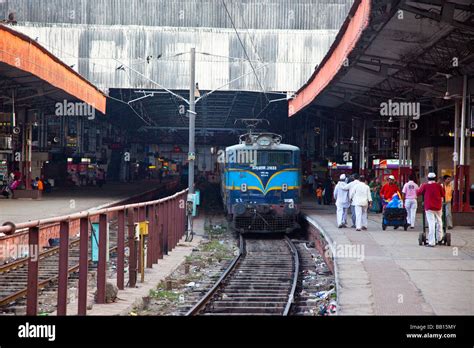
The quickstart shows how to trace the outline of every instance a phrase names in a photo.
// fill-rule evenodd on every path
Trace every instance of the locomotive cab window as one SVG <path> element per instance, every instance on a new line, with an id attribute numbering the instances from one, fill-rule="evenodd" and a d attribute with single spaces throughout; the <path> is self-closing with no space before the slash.
<path id="1" fill-rule="evenodd" d="M 257 166 L 267 166 L 271 165 L 276 166 L 293 165 L 292 152 L 290 151 L 257 151 Z"/>

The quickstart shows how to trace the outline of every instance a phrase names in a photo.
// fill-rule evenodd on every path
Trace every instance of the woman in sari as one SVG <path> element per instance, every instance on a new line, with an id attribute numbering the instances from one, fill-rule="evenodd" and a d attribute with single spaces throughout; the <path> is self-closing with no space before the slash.
<path id="1" fill-rule="evenodd" d="M 372 206 L 370 210 L 371 211 L 376 213 L 380 213 L 382 209 L 381 205 L 381 201 L 380 194 L 381 184 L 379 178 L 374 178 L 369 185 L 371 192 L 372 201 Z"/>

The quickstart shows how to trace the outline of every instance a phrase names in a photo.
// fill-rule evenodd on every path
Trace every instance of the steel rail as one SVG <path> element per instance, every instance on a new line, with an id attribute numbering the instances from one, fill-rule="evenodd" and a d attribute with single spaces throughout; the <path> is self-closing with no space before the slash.
<path id="1" fill-rule="evenodd" d="M 234 270 L 244 252 L 245 248 L 244 243 L 244 239 L 242 235 L 240 235 L 240 246 L 238 255 L 233 259 L 231 263 L 222 274 L 218 280 L 214 284 L 212 288 L 184 315 L 188 316 L 192 316 L 196 315 L 206 306 L 222 284 L 223 282 L 231 272 L 233 270 Z"/>
<path id="2" fill-rule="evenodd" d="M 13 262 L 0 265 L 0 274 L 6 273 L 16 269 L 23 266 L 28 263 L 29 257 L 27 256 Z M 44 259 L 55 254 L 59 253 L 59 246 L 54 246 L 56 247 L 49 248 L 48 250 L 44 251 L 39 254 L 39 260 Z M 69 243 L 69 247 L 79 244 L 79 239 L 75 239 L 77 240 L 74 240 Z"/>
<path id="3" fill-rule="evenodd" d="M 293 255 L 294 265 L 294 271 L 293 278 L 292 287 L 290 291 L 287 304 L 283 313 L 283 316 L 288 316 L 292 305 L 293 305 L 294 301 L 294 296 L 296 289 L 299 273 L 299 258 L 297 249 L 295 246 L 287 236 L 285 236 L 285 239 L 291 250 Z"/>
<path id="4" fill-rule="evenodd" d="M 206 306 L 211 301 L 213 297 L 231 273 L 236 267 L 241 258 L 244 253 L 244 240 L 241 234 L 240 239 L 240 248 L 239 253 L 233 260 L 213 286 L 186 314 L 186 316 L 191 316 L 198 315 Z M 288 295 L 288 299 L 282 314 L 284 316 L 288 316 L 292 305 L 294 304 L 294 297 L 296 290 L 299 273 L 299 257 L 297 249 L 288 237 L 285 236 L 285 240 L 292 254 L 293 258 L 294 273 L 293 273 L 291 289 Z"/>
<path id="5" fill-rule="evenodd" d="M 27 292 L 27 288 L 18 291 L 12 294 L 2 298 L 0 298 L 0 308 L 7 305 L 22 297 L 26 296 Z M 38 289 L 41 289 L 47 286 L 51 282 L 58 278 L 59 274 L 38 282 Z M 79 268 L 79 262 L 73 266 L 68 269 L 68 274 L 76 272 Z M 109 253 L 117 249 L 117 245 L 109 249 Z M 70 247 L 73 244 L 78 244 L 79 240 L 69 243 Z M 89 263 L 92 262 L 91 256 L 88 261 Z M 28 262 L 28 259 L 24 260 L 26 261 L 20 260 L 26 263 Z M 46 257 L 52 256 L 54 253 L 47 256 Z M 57 247 L 58 251 L 59 253 L 59 247 Z M 49 251 L 44 253 L 47 253 L 51 250 L 47 250 Z M 44 259 L 45 257 L 41 257 Z"/>

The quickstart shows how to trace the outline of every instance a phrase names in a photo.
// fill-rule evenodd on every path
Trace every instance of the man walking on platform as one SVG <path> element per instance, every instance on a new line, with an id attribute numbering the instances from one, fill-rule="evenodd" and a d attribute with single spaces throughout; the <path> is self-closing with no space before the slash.
<path id="1" fill-rule="evenodd" d="M 342 189 L 349 192 L 349 202 L 351 199 L 351 194 L 354 187 L 359 183 L 360 183 L 359 178 L 359 174 L 355 173 L 354 173 L 349 180 L 348 184 L 344 187 Z M 356 226 L 356 215 L 355 208 L 353 202 L 350 203 L 351 212 L 352 226 L 350 227 L 355 228 Z"/>
<path id="2" fill-rule="evenodd" d="M 445 191 L 445 201 L 446 205 L 445 206 L 446 220 L 447 228 L 452 230 L 453 226 L 451 207 L 453 194 L 453 184 L 451 176 L 447 175 L 443 175 L 443 187 Z"/>
<path id="3" fill-rule="evenodd" d="M 315 188 L 315 178 L 313 174 L 311 173 L 309 173 L 309 174 L 306 181 L 308 189 L 309 193 L 310 191 L 311 197 L 314 193 Z"/>
<path id="4" fill-rule="evenodd" d="M 372 202 L 371 192 L 369 186 L 365 182 L 364 176 L 361 176 L 359 181 L 353 187 L 350 191 L 350 197 L 355 208 L 356 220 L 356 231 L 367 230 L 368 224 L 367 213 L 370 206 Z"/>
<path id="5" fill-rule="evenodd" d="M 421 185 L 416 195 L 424 195 L 424 207 L 429 227 L 428 242 L 427 247 L 435 247 L 435 233 L 437 233 L 437 240 L 439 244 L 443 238 L 442 207 L 442 200 L 445 195 L 445 191 L 441 184 L 436 182 L 436 174 L 431 172 L 428 175 L 428 182 Z"/>
<path id="6" fill-rule="evenodd" d="M 409 176 L 409 180 L 403 187 L 402 192 L 404 200 L 405 208 L 407 212 L 407 223 L 410 224 L 410 228 L 413 229 L 415 225 L 416 214 L 417 206 L 417 191 L 420 187 L 414 182 L 415 178 L 413 174 Z"/>
<path id="7" fill-rule="evenodd" d="M 349 197 L 349 191 L 342 189 L 348 184 L 345 182 L 346 178 L 345 174 L 341 174 L 339 181 L 335 187 L 333 196 L 335 200 L 335 204 L 337 209 L 337 224 L 339 228 L 347 227 L 346 222 L 347 214 L 347 210 L 350 206 Z"/>

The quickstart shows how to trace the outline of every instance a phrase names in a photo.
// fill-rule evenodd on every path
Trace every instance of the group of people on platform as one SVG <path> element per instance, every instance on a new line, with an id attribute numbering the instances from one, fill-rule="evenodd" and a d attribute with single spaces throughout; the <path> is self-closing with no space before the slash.
<path id="1" fill-rule="evenodd" d="M 337 220 L 337 224 L 339 228 L 347 227 L 347 220 L 348 210 L 351 210 L 352 227 L 359 231 L 367 229 L 368 225 L 367 215 L 369 211 L 377 213 L 383 212 L 388 203 L 396 196 L 400 197 L 407 212 L 407 222 L 412 230 L 415 226 L 418 204 L 417 197 L 424 196 L 424 208 L 429 229 L 427 246 L 434 246 L 436 241 L 441 242 L 443 227 L 442 215 L 443 201 L 445 205 L 445 212 L 447 228 L 452 230 L 453 226 L 451 208 L 453 193 L 453 184 L 451 176 L 445 175 L 438 181 L 436 174 L 431 172 L 427 176 L 427 181 L 420 186 L 416 182 L 415 176 L 411 175 L 408 182 L 401 186 L 396 182 L 394 175 L 390 175 L 387 182 L 382 185 L 380 178 L 375 178 L 368 183 L 365 177 L 356 173 L 348 176 L 342 173 L 332 192 L 332 185 L 314 185 L 314 177 L 309 176 L 307 182 L 310 188 L 314 192 L 319 203 L 327 204 L 327 199 L 323 199 L 328 192 L 332 193 L 330 201 L 335 200 Z M 330 179 L 326 180 L 331 183 Z"/>
<path id="2" fill-rule="evenodd" d="M 310 195 L 316 194 L 316 197 L 318 204 L 328 205 L 332 204 L 332 192 L 334 184 L 330 177 L 328 177 L 323 181 L 319 180 L 318 176 L 311 173 L 306 177 L 306 181 Z"/>
<path id="3" fill-rule="evenodd" d="M 25 189 L 25 184 L 26 180 L 22 176 L 21 172 L 16 169 L 11 172 L 8 178 L 4 184 L 0 188 L 0 193 L 6 198 L 10 198 L 15 190 L 21 189 Z M 51 185 L 48 180 L 46 180 L 41 177 L 37 177 L 30 181 L 32 190 L 35 190 L 49 192 L 51 189 Z"/>
<path id="4" fill-rule="evenodd" d="M 348 177 L 344 174 L 340 174 L 340 179 L 334 190 L 333 194 L 337 210 L 337 224 L 339 228 L 347 227 L 347 212 L 349 208 L 351 209 L 352 227 L 355 227 L 357 231 L 366 230 L 368 226 L 367 214 L 373 203 L 370 187 L 367 184 L 365 177 L 355 173 Z"/>
<path id="5" fill-rule="evenodd" d="M 68 182 L 73 185 L 78 186 L 85 186 L 92 185 L 96 186 L 100 188 L 106 183 L 106 173 L 104 169 L 98 167 L 94 170 L 80 172 L 74 169 L 68 171 Z"/>

